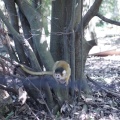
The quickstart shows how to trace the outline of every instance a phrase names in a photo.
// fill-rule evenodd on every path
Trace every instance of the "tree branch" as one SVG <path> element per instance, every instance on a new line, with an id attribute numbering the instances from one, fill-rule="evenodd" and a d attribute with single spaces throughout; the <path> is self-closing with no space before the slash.
<path id="1" fill-rule="evenodd" d="M 98 44 L 96 39 L 94 39 L 87 42 L 91 47 L 92 47 Z"/>
<path id="2" fill-rule="evenodd" d="M 83 29 L 84 29 L 92 18 L 96 15 L 99 10 L 99 8 L 102 2 L 102 0 L 95 0 L 95 1 L 91 7 L 88 11 L 83 18 Z M 81 26 L 81 22 L 80 22 L 76 30 L 76 31 L 80 31 Z"/>
<path id="3" fill-rule="evenodd" d="M 18 40 L 23 44 L 24 48 L 28 54 L 30 56 L 31 56 L 30 60 L 32 64 L 32 68 L 35 70 L 40 71 L 41 69 L 38 62 L 36 57 L 32 49 L 27 40 L 26 40 L 22 37 L 23 36 L 19 34 L 12 26 L 9 22 L 7 18 L 6 18 L 0 8 L 0 17 L 5 24 L 6 26 L 10 32 L 11 34 L 12 32 L 12 35 L 16 38 L 14 39 Z"/>
<path id="4" fill-rule="evenodd" d="M 41 42 L 41 33 L 42 29 L 41 25 L 42 26 L 40 21 L 41 19 L 41 17 L 39 13 L 30 5 L 28 1 L 24 0 L 20 1 L 22 0 L 16 0 L 16 2 L 20 9 L 23 13 L 27 19 L 30 25 L 33 40 L 33 44 L 34 44 L 38 52 L 40 58 L 46 69 L 47 70 L 52 70 L 53 64 L 54 66 L 54 61 L 50 52 L 50 51 L 47 50 L 46 43 Z"/>
<path id="5" fill-rule="evenodd" d="M 10 22 L 14 29 L 19 33 L 19 27 L 17 11 L 15 5 L 14 0 L 11 0 L 11 2 L 7 1 L 9 0 L 4 0 L 4 2 L 7 8 L 7 10 L 9 14 Z M 17 52 L 19 59 L 21 63 L 25 63 L 28 64 L 28 61 L 24 52 L 23 46 L 20 41 L 18 41 L 13 35 L 13 39 L 15 44 L 15 48 Z"/>
<path id="6" fill-rule="evenodd" d="M 108 23 L 113 24 L 119 26 L 120 26 L 120 22 L 109 19 L 105 17 L 99 13 L 98 13 L 95 15 L 104 21 Z"/>

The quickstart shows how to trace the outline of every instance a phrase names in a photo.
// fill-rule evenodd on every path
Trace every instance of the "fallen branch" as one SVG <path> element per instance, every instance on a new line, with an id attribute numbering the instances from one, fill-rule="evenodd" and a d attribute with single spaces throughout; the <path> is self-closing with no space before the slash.
<path id="1" fill-rule="evenodd" d="M 114 49 L 113 50 L 109 50 L 101 52 L 90 54 L 88 55 L 91 56 L 98 56 L 102 57 L 112 55 L 120 55 L 120 50 Z"/>

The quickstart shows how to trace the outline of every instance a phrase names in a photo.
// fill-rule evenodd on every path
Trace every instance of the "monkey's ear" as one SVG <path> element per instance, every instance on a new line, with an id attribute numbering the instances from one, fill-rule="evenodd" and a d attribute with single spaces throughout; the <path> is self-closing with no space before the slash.
<path id="1" fill-rule="evenodd" d="M 61 73 L 64 75 L 66 75 L 66 70 L 65 70 Z"/>

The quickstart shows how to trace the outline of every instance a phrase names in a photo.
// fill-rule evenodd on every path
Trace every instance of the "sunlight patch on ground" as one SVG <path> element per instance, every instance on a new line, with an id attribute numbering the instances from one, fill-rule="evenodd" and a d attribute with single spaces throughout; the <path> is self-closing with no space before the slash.
<path id="1" fill-rule="evenodd" d="M 86 66 L 85 69 L 85 73 L 89 75 L 92 78 L 99 81 L 105 81 L 106 84 L 111 84 L 113 82 L 118 82 L 120 79 L 120 56 L 116 56 L 112 55 L 114 56 L 100 57 L 95 57 L 87 58 Z"/>

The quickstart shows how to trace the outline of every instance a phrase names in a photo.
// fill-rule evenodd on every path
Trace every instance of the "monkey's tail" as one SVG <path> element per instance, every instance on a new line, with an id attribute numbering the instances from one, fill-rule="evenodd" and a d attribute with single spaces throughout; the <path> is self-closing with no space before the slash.
<path id="1" fill-rule="evenodd" d="M 26 68 L 25 67 L 25 66 L 20 64 L 19 66 L 23 69 L 22 70 L 29 74 L 34 75 L 53 75 L 53 72 L 48 71 L 36 72 L 29 70 Z"/>

